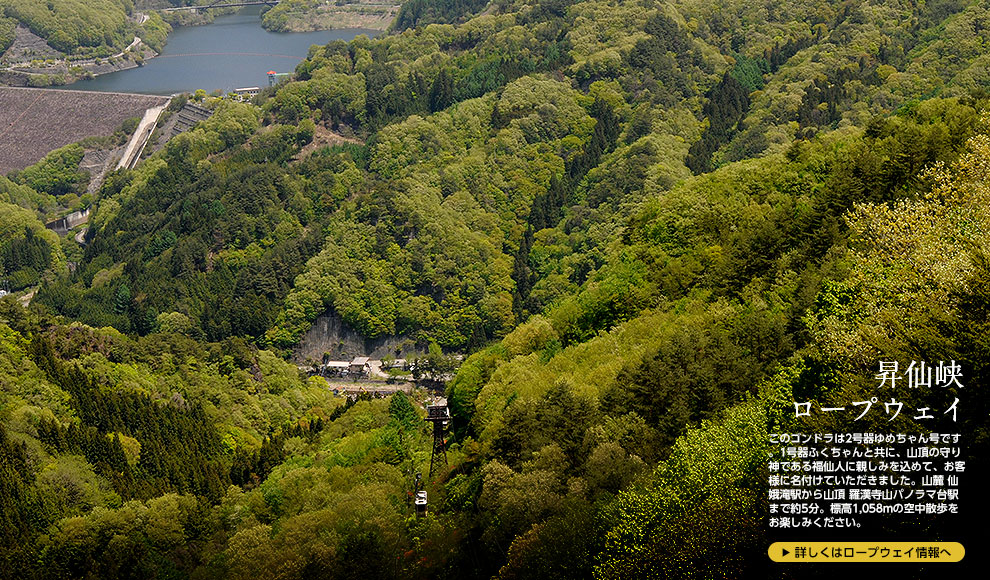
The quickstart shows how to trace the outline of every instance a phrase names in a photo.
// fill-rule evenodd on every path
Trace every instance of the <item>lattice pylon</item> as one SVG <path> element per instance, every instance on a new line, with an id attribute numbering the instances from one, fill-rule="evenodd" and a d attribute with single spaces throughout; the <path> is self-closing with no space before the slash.
<path id="1" fill-rule="evenodd" d="M 428 415 L 426 420 L 434 423 L 433 434 L 433 447 L 431 455 L 430 476 L 434 475 L 439 466 L 441 459 L 445 468 L 447 464 L 446 447 L 444 439 L 444 430 L 445 426 L 450 419 L 449 410 L 445 405 L 436 405 L 428 407 Z"/>
<path id="2" fill-rule="evenodd" d="M 430 475 L 432 477 L 439 466 L 441 460 L 444 467 L 447 465 L 446 447 L 444 439 L 444 423 L 437 420 L 434 424 L 433 443 L 433 448 L 431 456 Z"/>

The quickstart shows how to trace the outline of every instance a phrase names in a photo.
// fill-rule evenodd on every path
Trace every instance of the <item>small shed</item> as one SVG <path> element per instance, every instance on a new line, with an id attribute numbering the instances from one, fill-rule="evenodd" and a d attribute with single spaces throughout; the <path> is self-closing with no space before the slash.
<path id="1" fill-rule="evenodd" d="M 401 358 L 390 360 L 386 366 L 385 362 L 384 360 L 382 365 L 385 370 L 396 369 L 404 371 L 408 369 L 409 364 L 407 359 Z"/>
<path id="2" fill-rule="evenodd" d="M 370 364 L 370 357 L 355 357 L 350 363 L 348 369 L 349 373 L 362 374 L 367 374 L 371 371 Z"/>
<path id="3" fill-rule="evenodd" d="M 346 374 L 350 366 L 350 363 L 346 361 L 328 361 L 323 367 L 325 376 L 340 376 Z"/>

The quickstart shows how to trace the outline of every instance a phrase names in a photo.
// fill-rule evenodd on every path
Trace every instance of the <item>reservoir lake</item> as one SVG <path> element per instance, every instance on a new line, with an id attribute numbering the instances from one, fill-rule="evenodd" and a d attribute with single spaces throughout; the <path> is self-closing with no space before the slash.
<path id="1" fill-rule="evenodd" d="M 298 63 L 306 57 L 312 44 L 322 45 L 338 39 L 348 41 L 361 34 L 373 37 L 379 34 L 378 30 L 348 29 L 299 33 L 274 33 L 261 28 L 260 8 L 250 6 L 234 14 L 218 16 L 213 23 L 201 26 L 175 27 L 160 56 L 147 60 L 142 67 L 120 71 L 77 82 L 64 88 L 74 90 L 103 91 L 165 95 L 202 89 L 209 93 L 218 90 L 225 92 L 244 87 L 265 87 L 269 83 L 267 72 L 271 70 L 281 73 L 293 72 Z"/>

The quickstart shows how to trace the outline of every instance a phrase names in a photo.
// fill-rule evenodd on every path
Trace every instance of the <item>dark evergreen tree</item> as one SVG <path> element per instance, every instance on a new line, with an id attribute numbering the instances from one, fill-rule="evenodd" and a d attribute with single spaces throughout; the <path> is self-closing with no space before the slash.
<path id="1" fill-rule="evenodd" d="M 431 112 L 437 112 L 445 109 L 454 102 L 454 90 L 453 81 L 446 68 L 441 68 L 440 72 L 432 84 L 429 95 L 429 107 Z"/>

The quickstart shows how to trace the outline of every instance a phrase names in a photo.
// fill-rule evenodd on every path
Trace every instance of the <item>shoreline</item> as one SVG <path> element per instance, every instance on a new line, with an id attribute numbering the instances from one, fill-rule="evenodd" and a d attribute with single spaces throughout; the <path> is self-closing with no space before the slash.
<path id="1" fill-rule="evenodd" d="M 67 54 L 52 48 L 45 39 L 35 33 L 23 23 L 17 23 L 14 42 L 0 57 L 0 86 L 43 88 L 68 86 L 80 80 L 142 66 L 146 60 L 159 55 L 154 29 L 143 27 L 151 18 L 148 12 L 135 11 L 127 18 L 135 27 L 131 42 L 113 54 L 100 57 Z"/>
<path id="2" fill-rule="evenodd" d="M 329 4 L 320 6 L 306 13 L 290 15 L 282 22 L 274 26 L 266 26 L 263 18 L 262 27 L 271 32 L 282 33 L 298 33 L 350 29 L 375 30 L 384 35 L 397 17 L 401 4 L 384 2 L 359 2 L 338 6 Z"/>
<path id="3" fill-rule="evenodd" d="M 164 44 L 161 52 L 156 51 L 141 38 L 136 35 L 131 43 L 121 51 L 109 57 L 84 59 L 73 61 L 64 57 L 57 59 L 48 58 L 46 65 L 36 66 L 41 63 L 20 62 L 8 63 L 0 66 L 0 87 L 70 90 L 78 81 L 89 80 L 108 74 L 143 67 L 148 61 L 160 57 L 165 58 L 176 55 L 165 54 Z M 371 36 L 378 36 L 385 33 L 383 28 L 368 28 L 356 26 L 327 27 L 320 30 L 328 32 L 353 30 Z M 174 25 L 174 29 L 189 27 L 206 26 L 213 23 L 212 21 Z M 306 33 L 306 31 L 276 32 L 264 28 L 259 21 L 259 27 L 272 34 L 287 34 Z M 170 31 L 165 40 L 166 46 L 174 31 Z M 304 60 L 306 56 L 300 56 L 298 60 Z"/>
<path id="4" fill-rule="evenodd" d="M 42 67 L 30 67 L 31 63 L 16 63 L 0 68 L 0 86 L 27 88 L 52 88 L 69 86 L 80 80 L 97 77 L 102 75 L 140 67 L 147 61 L 161 55 L 136 35 L 131 43 L 124 50 L 108 57 L 75 61 L 64 58 L 56 60 L 50 65 Z"/>

